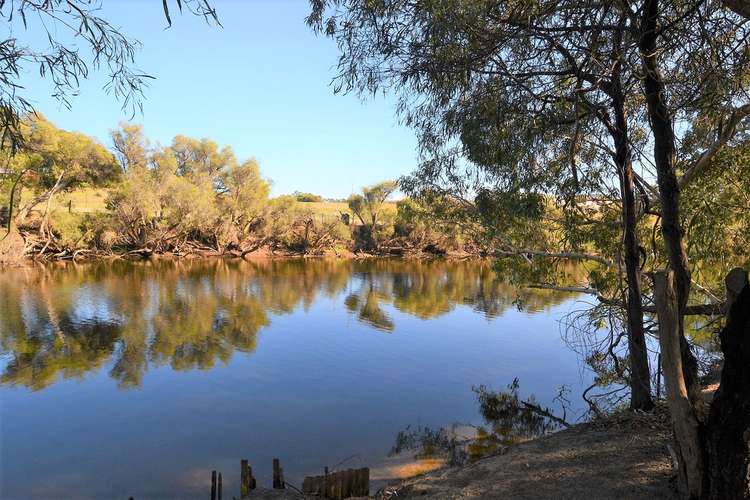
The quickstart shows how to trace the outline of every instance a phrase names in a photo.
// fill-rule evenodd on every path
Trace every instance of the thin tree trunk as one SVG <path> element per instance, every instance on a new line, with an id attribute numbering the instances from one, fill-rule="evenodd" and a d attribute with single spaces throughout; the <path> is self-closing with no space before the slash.
<path id="1" fill-rule="evenodd" d="M 14 181 L 11 189 L 7 215 L 8 217 L 6 230 L 6 236 L 10 233 L 13 226 L 12 222 L 13 220 L 13 210 L 17 191 L 16 191 L 22 179 L 25 174 L 29 169 L 25 169 L 20 172 L 16 179 Z"/>
<path id="2" fill-rule="evenodd" d="M 643 308 L 641 296 L 638 241 L 636 232 L 637 216 L 634 181 L 630 148 L 628 142 L 627 116 L 624 107 L 624 100 L 620 87 L 619 76 L 615 76 L 613 94 L 613 104 L 615 115 L 615 128 L 612 132 L 615 145 L 616 161 L 621 186 L 623 233 L 627 282 L 627 296 L 626 305 L 630 367 L 631 409 L 650 410 L 654 405 L 651 395 L 651 381 L 647 348 L 643 323 Z"/>
<path id="3" fill-rule="evenodd" d="M 45 209 L 39 231 L 41 236 L 46 236 L 49 231 L 49 219 L 51 211 L 51 204 L 54 197 L 57 192 L 59 184 L 63 174 L 61 174 L 57 182 L 54 187 L 50 191 L 45 204 Z"/>
<path id="4" fill-rule="evenodd" d="M 654 155 L 661 208 L 661 227 L 670 267 L 674 273 L 674 283 L 678 309 L 678 323 L 680 335 L 680 345 L 685 373 L 685 381 L 691 401 L 698 402 L 700 395 L 696 361 L 684 336 L 683 312 L 687 303 L 690 290 L 690 277 L 687 254 L 684 245 L 679 213 L 679 187 L 674 167 L 675 157 L 675 141 L 671 116 L 665 99 L 665 88 L 659 66 L 657 49 L 659 4 L 657 0 L 644 0 L 640 40 L 641 57 L 644 73 L 643 82 L 649 117 L 654 140 Z"/>

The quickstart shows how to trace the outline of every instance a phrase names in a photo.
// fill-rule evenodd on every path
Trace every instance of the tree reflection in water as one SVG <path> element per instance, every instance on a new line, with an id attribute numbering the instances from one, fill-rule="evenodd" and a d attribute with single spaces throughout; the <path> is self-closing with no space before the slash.
<path id="1" fill-rule="evenodd" d="M 8 385 L 20 385 L 39 391 L 61 378 L 81 377 L 106 365 L 120 388 L 139 387 L 149 366 L 170 365 L 174 370 L 209 369 L 219 363 L 227 363 L 235 351 L 250 353 L 256 349 L 257 333 L 270 324 L 272 315 L 288 314 L 300 307 L 306 310 L 320 297 L 343 298 L 344 307 L 361 322 L 386 333 L 397 329 L 391 309 L 423 319 L 435 318 L 460 305 L 468 306 L 490 318 L 501 316 L 507 309 L 521 307 L 533 313 L 561 303 L 569 293 L 519 288 L 504 281 L 491 261 L 325 260 L 296 259 L 256 261 L 218 260 L 126 262 L 119 261 L 84 264 L 55 264 L 4 270 L 0 275 L 0 348 L 6 361 L 0 381 Z"/>
<path id="2" fill-rule="evenodd" d="M 540 405 L 532 395 L 526 399 L 521 399 L 518 379 L 514 379 L 505 391 L 493 391 L 484 386 L 473 388 L 484 424 L 477 426 L 457 423 L 448 427 L 436 428 L 421 426 L 409 427 L 397 434 L 390 455 L 395 456 L 407 452 L 415 452 L 414 459 L 437 461 L 451 465 L 457 465 L 499 452 L 507 446 L 552 432 L 569 425 L 565 418 L 569 404 L 567 397 L 567 388 L 561 387 L 554 401 L 561 407 L 562 416 L 556 415 L 554 410 Z"/>

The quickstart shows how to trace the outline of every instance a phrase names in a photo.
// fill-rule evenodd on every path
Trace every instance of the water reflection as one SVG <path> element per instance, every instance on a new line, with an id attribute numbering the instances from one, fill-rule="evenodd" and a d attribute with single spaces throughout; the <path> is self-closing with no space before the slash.
<path id="1" fill-rule="evenodd" d="M 221 260 L 159 261 L 137 263 L 119 261 L 90 264 L 61 264 L 4 270 L 0 275 L 0 348 L 6 361 L 0 381 L 5 385 L 20 385 L 39 391 L 61 378 L 80 378 L 105 366 L 120 388 L 140 387 L 150 366 L 170 365 L 173 370 L 207 369 L 229 361 L 235 351 L 254 352 L 260 331 L 271 323 L 273 315 L 286 315 L 301 307 L 307 310 L 317 299 L 343 297 L 346 308 L 353 317 L 381 332 L 393 332 L 397 327 L 394 310 L 422 319 L 431 319 L 446 314 L 458 305 L 467 305 L 489 318 L 500 316 L 509 308 L 522 308 L 534 313 L 558 304 L 571 296 L 565 293 L 518 288 L 504 281 L 490 261 L 426 261 L 378 260 L 356 261 L 330 260 L 286 260 L 250 262 Z"/>
<path id="2" fill-rule="evenodd" d="M 446 427 L 435 428 L 419 425 L 409 426 L 404 430 L 399 431 L 389 455 L 394 458 L 409 452 L 415 452 L 413 458 L 419 462 L 407 462 L 407 470 L 416 466 L 426 467 L 425 471 L 446 464 L 454 466 L 464 464 L 496 453 L 507 446 L 544 435 L 570 425 L 565 419 L 570 402 L 567 398 L 568 390 L 564 386 L 558 389 L 558 394 L 553 401 L 560 407 L 561 415 L 557 415 L 555 409 L 543 406 L 537 402 L 535 396 L 531 395 L 524 399 L 520 396 L 520 384 L 517 378 L 502 391 L 495 391 L 483 385 L 473 388 L 481 416 L 484 421 L 482 425 L 476 425 L 456 423 Z"/>

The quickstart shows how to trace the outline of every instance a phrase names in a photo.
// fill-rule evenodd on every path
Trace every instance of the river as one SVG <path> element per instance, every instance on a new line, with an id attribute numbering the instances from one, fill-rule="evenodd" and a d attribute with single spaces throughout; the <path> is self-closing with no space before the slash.
<path id="1" fill-rule="evenodd" d="M 577 357 L 562 341 L 560 320 L 577 305 L 575 294 L 513 287 L 494 269 L 492 261 L 330 260 L 295 259 L 248 262 L 215 260 L 48 264 L 0 270 L 0 497 L 5 498 L 207 498 L 211 469 L 223 472 L 225 499 L 239 493 L 239 459 L 248 458 L 261 485 L 270 486 L 271 458 L 280 457 L 287 480 L 298 485 L 305 475 L 321 473 L 323 467 L 371 467 L 373 478 L 386 479 L 393 469 L 387 456 L 396 434 L 407 426 L 481 422 L 472 386 L 482 384 L 501 389 L 518 377 L 522 391 L 549 405 L 560 384 L 571 388 L 574 410 L 582 410 L 577 394 L 589 378 Z"/>

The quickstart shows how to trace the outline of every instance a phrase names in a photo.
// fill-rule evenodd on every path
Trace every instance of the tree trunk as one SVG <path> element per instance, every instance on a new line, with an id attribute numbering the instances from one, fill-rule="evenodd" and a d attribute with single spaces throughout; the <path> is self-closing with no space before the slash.
<path id="1" fill-rule="evenodd" d="M 12 185 L 10 193 L 8 206 L 7 211 L 7 217 L 6 236 L 10 233 L 13 227 L 13 221 L 14 217 L 13 213 L 14 207 L 17 204 L 16 199 L 17 195 L 20 199 L 20 194 L 21 187 L 20 183 L 22 179 L 25 174 L 29 169 L 28 168 L 21 171 L 14 181 Z"/>
<path id="2" fill-rule="evenodd" d="M 704 486 L 703 478 L 704 464 L 701 436 L 701 426 L 689 396 L 684 374 L 680 344 L 680 314 L 674 282 L 673 271 L 654 273 L 654 297 L 658 313 L 659 327 L 659 337 L 669 410 L 672 420 L 678 465 L 678 488 L 683 498 L 697 499 L 701 496 Z"/>
<path id="3" fill-rule="evenodd" d="M 659 316 L 659 331 L 667 393 L 667 399 L 674 428 L 678 465 L 678 487 L 683 498 L 701 498 L 709 500 L 750 499 L 750 286 L 747 272 L 738 268 L 730 272 L 726 280 L 729 311 L 726 325 L 720 334 L 724 363 L 719 389 L 715 393 L 706 424 L 700 423 L 698 407 L 690 401 L 685 386 L 679 344 L 678 306 L 672 272 L 658 272 L 654 278 L 654 294 Z"/>
<path id="4" fill-rule="evenodd" d="M 745 18 L 746 19 L 750 19 L 750 0 L 723 0 L 722 3 L 725 7 L 731 10 L 735 13 Z"/>
<path id="5" fill-rule="evenodd" d="M 659 4 L 657 0 L 644 0 L 640 39 L 640 49 L 643 68 L 643 82 L 649 118 L 654 139 L 654 155 L 661 208 L 661 229 L 665 244 L 670 267 L 674 273 L 674 283 L 678 309 L 678 324 L 680 335 L 680 345 L 685 373 L 685 381 L 691 401 L 698 402 L 700 395 L 696 361 L 684 336 L 683 313 L 688 300 L 690 289 L 690 275 L 679 214 L 679 187 L 674 167 L 675 157 L 675 141 L 671 116 L 666 101 L 664 84 L 659 68 L 657 45 Z"/>
<path id="6" fill-rule="evenodd" d="M 726 327 L 720 332 L 721 348 L 725 356 L 720 385 L 713 399 L 707 424 L 705 447 L 708 465 L 705 497 L 712 500 L 729 499 L 750 499 L 750 287 L 746 271 L 736 268 L 727 277 L 727 301 L 730 306 Z"/>
<path id="7" fill-rule="evenodd" d="M 621 186 L 624 251 L 627 280 L 627 294 L 626 305 L 630 367 L 631 409 L 648 411 L 654 406 L 651 394 L 651 382 L 648 355 L 643 324 L 643 309 L 641 295 L 638 243 L 636 232 L 637 217 L 634 180 L 630 148 L 628 144 L 627 118 L 618 75 L 614 79 L 613 105 L 615 116 L 615 128 L 612 132 L 615 145 L 616 161 Z"/>

